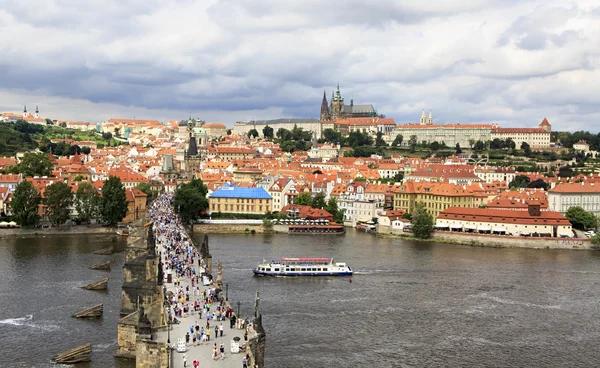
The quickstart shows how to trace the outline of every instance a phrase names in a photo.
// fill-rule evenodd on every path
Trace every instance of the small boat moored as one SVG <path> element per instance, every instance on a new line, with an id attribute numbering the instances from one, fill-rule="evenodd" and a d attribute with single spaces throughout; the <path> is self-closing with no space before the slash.
<path id="1" fill-rule="evenodd" d="M 269 263 L 264 261 L 253 269 L 253 274 L 260 276 L 351 276 L 353 272 L 351 268 L 346 263 L 334 262 L 333 258 L 282 258 L 279 260 L 274 260 Z"/>

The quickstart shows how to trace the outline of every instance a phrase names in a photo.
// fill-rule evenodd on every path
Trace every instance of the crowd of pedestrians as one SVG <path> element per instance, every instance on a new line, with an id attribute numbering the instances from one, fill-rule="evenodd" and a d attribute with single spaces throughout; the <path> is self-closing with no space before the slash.
<path id="1" fill-rule="evenodd" d="M 226 336 L 224 322 L 228 319 L 230 329 L 245 329 L 245 320 L 236 317 L 232 310 L 219 295 L 218 291 L 213 286 L 213 278 L 206 266 L 201 256 L 188 236 L 173 207 L 173 195 L 165 192 L 153 202 L 149 209 L 149 213 L 153 221 L 153 231 L 156 243 L 156 252 L 160 255 L 165 281 L 163 288 L 165 299 L 165 306 L 170 324 L 175 326 L 185 324 L 190 328 L 176 329 L 185 335 L 177 337 L 177 341 L 185 341 L 185 350 L 176 344 L 172 344 L 171 348 L 181 352 L 201 346 L 212 344 L 212 353 L 210 357 L 200 357 L 217 361 L 226 359 L 225 344 L 223 340 Z M 249 357 L 244 355 L 241 359 L 241 366 L 247 368 Z M 191 362 L 193 367 L 201 367 L 202 359 L 195 359 Z M 188 356 L 186 352 L 182 357 L 183 366 L 187 367 Z M 247 340 L 247 333 L 244 333 L 244 340 Z"/>

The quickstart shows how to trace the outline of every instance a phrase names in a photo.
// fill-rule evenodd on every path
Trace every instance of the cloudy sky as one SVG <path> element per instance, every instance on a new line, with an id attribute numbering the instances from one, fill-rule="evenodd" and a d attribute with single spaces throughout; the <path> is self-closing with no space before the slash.
<path id="1" fill-rule="evenodd" d="M 329 98 L 338 81 L 347 103 L 372 103 L 379 112 L 401 123 L 417 122 L 422 110 L 432 110 L 437 123 L 498 123 L 504 126 L 535 126 L 546 116 L 555 130 L 600 129 L 600 3 L 596 0 L 565 1 L 487 0 L 337 0 L 118 0 L 0 0 L 0 111 L 19 112 L 26 103 L 30 109 L 38 105 L 44 118 L 99 121 L 114 117 L 168 120 L 186 118 L 190 112 L 195 116 L 232 125 L 237 120 L 289 117 L 318 117 L 324 88 Z"/>

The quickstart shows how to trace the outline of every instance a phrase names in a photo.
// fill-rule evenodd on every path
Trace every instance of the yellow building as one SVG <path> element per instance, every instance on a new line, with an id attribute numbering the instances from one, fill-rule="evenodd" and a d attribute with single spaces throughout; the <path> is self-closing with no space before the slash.
<path id="1" fill-rule="evenodd" d="M 397 187 L 394 196 L 394 210 L 401 209 L 408 213 L 412 213 L 415 207 L 416 203 L 420 202 L 424 204 L 428 212 L 435 218 L 444 210 L 451 207 L 466 207 L 470 208 L 480 206 L 481 200 L 476 197 L 472 189 L 466 186 L 446 183 L 426 182 L 407 181 Z"/>
<path id="2" fill-rule="evenodd" d="M 230 184 L 226 184 L 211 194 L 208 199 L 210 212 L 234 213 L 261 214 L 272 211 L 272 198 L 266 190 L 262 188 L 253 188 L 237 187 Z"/>

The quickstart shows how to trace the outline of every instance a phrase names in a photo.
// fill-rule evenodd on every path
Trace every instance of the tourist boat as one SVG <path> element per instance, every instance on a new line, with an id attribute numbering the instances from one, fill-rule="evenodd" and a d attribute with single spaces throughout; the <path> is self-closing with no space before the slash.
<path id="1" fill-rule="evenodd" d="M 373 222 L 369 222 L 365 223 L 360 223 L 356 225 L 356 229 L 362 231 L 369 233 L 370 232 L 375 232 L 376 230 L 376 224 L 375 226 Z"/>
<path id="2" fill-rule="evenodd" d="M 264 261 L 253 269 L 253 274 L 260 276 L 349 276 L 353 273 L 351 268 L 345 263 L 334 262 L 333 258 L 282 258 L 279 260 L 274 260 L 269 263 Z"/>

